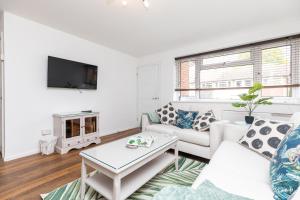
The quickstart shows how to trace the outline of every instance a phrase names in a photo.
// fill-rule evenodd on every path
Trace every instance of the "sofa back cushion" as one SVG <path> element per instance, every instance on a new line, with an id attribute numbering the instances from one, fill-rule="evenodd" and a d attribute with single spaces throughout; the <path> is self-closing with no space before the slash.
<path id="1" fill-rule="evenodd" d="M 298 127 L 300 124 L 300 112 L 295 112 L 291 117 L 289 120 L 289 122 L 294 124 L 294 127 Z"/>
<path id="2" fill-rule="evenodd" d="M 218 107 L 214 106 L 210 103 L 202 103 L 179 102 L 172 102 L 172 105 L 177 109 L 179 109 L 187 111 L 196 111 L 201 115 L 205 113 L 209 110 L 213 110 L 214 114 L 216 118 L 216 119 L 221 120 L 224 118 L 222 117 L 223 113 L 224 107 Z M 227 119 L 226 117 L 225 119 Z"/>
<path id="3" fill-rule="evenodd" d="M 285 138 L 280 145 L 273 160 L 272 160 L 270 169 L 271 183 L 274 194 L 274 198 L 277 199 L 286 200 L 290 198 L 299 186 L 300 182 L 300 126 L 299 126 Z"/>

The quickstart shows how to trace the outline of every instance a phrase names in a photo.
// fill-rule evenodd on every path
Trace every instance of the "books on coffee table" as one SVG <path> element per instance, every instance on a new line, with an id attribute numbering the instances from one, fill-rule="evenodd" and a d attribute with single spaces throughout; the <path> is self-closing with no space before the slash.
<path id="1" fill-rule="evenodd" d="M 147 147 L 147 148 L 151 147 L 152 144 L 154 140 L 152 136 L 146 136 L 138 135 L 136 136 L 130 137 L 127 142 L 127 145 L 126 146 L 130 148 Z"/>

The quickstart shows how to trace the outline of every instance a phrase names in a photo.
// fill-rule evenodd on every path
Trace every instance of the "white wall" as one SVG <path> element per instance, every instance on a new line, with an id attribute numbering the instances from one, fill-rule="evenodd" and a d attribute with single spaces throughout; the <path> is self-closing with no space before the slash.
<path id="1" fill-rule="evenodd" d="M 39 152 L 38 143 L 42 129 L 52 129 L 52 114 L 61 112 L 78 111 L 86 109 L 91 109 L 100 112 L 100 133 L 104 135 L 132 128 L 137 127 L 136 114 L 136 73 L 137 59 L 128 55 L 119 52 L 90 42 L 68 34 L 5 12 L 4 14 L 5 60 L 5 161 Z M 93 91 L 88 91 L 84 90 L 80 94 L 78 90 L 68 89 L 59 89 L 47 88 L 47 55 L 61 57 L 67 59 L 98 65 L 98 89 Z"/>
<path id="2" fill-rule="evenodd" d="M 293 34 L 300 33 L 300 19 L 294 19 L 279 21 L 259 27 L 251 27 L 247 30 L 243 30 L 230 34 L 218 36 L 164 52 L 151 55 L 138 59 L 111 49 L 93 43 L 34 22 L 16 16 L 6 12 L 4 14 L 5 60 L 5 159 L 9 160 L 39 152 L 38 141 L 41 135 L 40 131 L 44 129 L 52 129 L 52 113 L 75 111 L 90 109 L 100 111 L 100 132 L 104 135 L 138 126 L 136 119 L 136 65 L 160 65 L 160 93 L 161 105 L 173 100 L 175 81 L 175 73 L 174 58 L 180 56 L 259 41 Z M 80 94 L 77 90 L 61 89 L 51 89 L 46 87 L 47 71 L 47 55 L 50 55 L 92 64 L 99 66 L 98 91 L 84 91 Z M 291 113 L 300 109 L 298 105 L 277 105 L 260 110 L 262 112 L 269 112 L 273 111 L 287 113 Z M 206 103 L 201 106 L 212 107 L 221 110 L 231 109 L 230 103 Z M 186 104 L 178 103 L 186 107 L 191 108 L 199 103 Z"/>
<path id="3" fill-rule="evenodd" d="M 283 21 L 274 21 L 274 23 L 263 25 L 265 26 L 249 27 L 248 29 L 238 31 L 225 35 L 220 32 L 217 36 L 207 39 L 198 41 L 192 44 L 191 44 L 155 54 L 142 57 L 139 61 L 139 66 L 151 64 L 153 65 L 158 64 L 161 66 L 160 82 L 161 90 L 160 94 L 161 104 L 165 104 L 168 102 L 173 100 L 173 95 L 175 87 L 175 62 L 173 58 L 187 55 L 209 51 L 219 49 L 266 40 L 300 33 L 300 18 L 293 18 Z M 297 111 L 300 111 L 300 105 L 282 105 L 276 104 L 271 106 L 262 108 L 258 111 L 263 112 L 290 113 Z M 211 108 L 221 109 L 223 110 L 232 109 L 230 103 L 219 103 L 209 102 L 207 103 L 203 103 L 206 107 Z M 198 102 L 193 104 L 199 104 Z"/>
<path id="4" fill-rule="evenodd" d="M 3 87 L 2 82 L 3 82 L 2 78 L 2 74 L 3 66 L 1 59 L 0 61 L 0 98 L 1 96 L 0 103 L 0 151 L 3 156 L 3 154 L 4 152 L 2 148 L 3 148 L 3 144 L 2 144 L 4 140 L 3 139 L 3 133 L 2 129 L 3 129 L 2 121 L 3 115 L 2 117 L 3 112 L 2 99 L 2 93 Z M 0 34 L 3 33 L 4 29 L 4 24 L 3 13 L 1 13 L 0 16 Z M 3 38 L 1 38 L 0 45 L 0 57 L 1 57 L 3 49 L 2 50 Z"/>

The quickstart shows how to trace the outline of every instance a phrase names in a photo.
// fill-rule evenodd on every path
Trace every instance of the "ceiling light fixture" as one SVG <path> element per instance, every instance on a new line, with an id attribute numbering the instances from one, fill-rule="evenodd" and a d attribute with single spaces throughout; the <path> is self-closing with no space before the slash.
<path id="1" fill-rule="evenodd" d="M 149 8 L 150 4 L 149 5 L 149 0 L 142 0 L 145 8 Z"/>
<path id="2" fill-rule="evenodd" d="M 148 9 L 150 6 L 149 0 L 142 0 L 142 2 L 145 8 Z M 124 7 L 126 7 L 128 5 L 128 1 L 126 0 L 122 0 L 121 2 Z"/>
<path id="3" fill-rule="evenodd" d="M 128 2 L 125 0 L 123 0 L 122 3 L 123 6 L 127 6 Z"/>

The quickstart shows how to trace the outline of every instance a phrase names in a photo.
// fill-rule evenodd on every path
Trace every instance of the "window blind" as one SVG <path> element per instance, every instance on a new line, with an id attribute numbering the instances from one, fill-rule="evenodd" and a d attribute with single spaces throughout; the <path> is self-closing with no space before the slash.
<path id="1" fill-rule="evenodd" d="M 239 94 L 245 92 L 252 86 L 254 82 L 259 82 L 263 84 L 264 88 L 261 93 L 262 96 L 275 97 L 298 97 L 300 84 L 300 35 L 289 37 L 236 47 L 215 51 L 176 58 L 176 87 L 175 91 L 180 98 L 222 98 L 235 98 Z"/>

